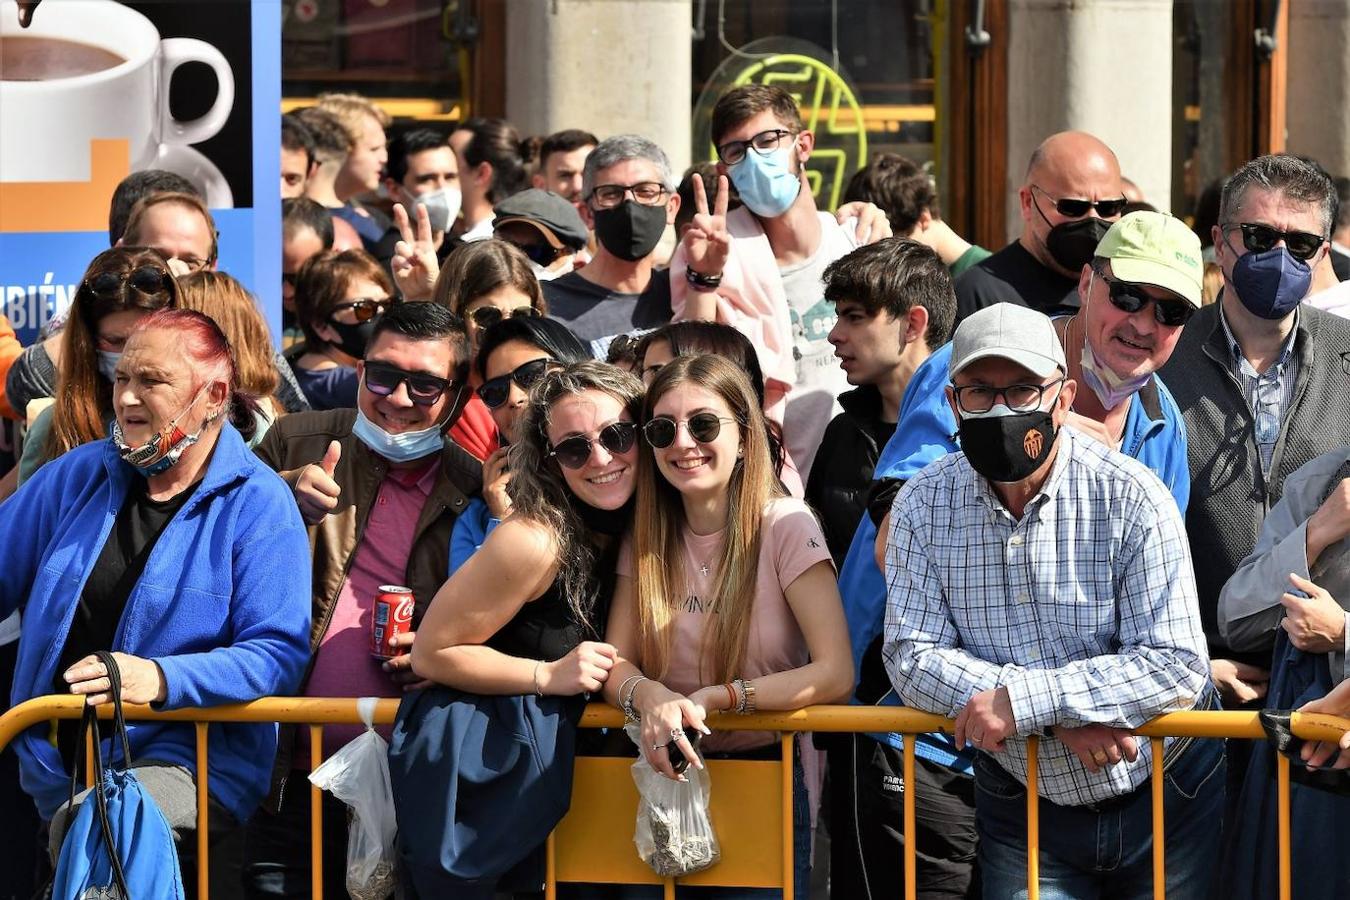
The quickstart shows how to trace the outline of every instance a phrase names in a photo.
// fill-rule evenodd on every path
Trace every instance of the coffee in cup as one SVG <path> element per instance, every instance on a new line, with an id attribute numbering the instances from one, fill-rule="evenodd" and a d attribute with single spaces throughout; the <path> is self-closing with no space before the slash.
<path id="1" fill-rule="evenodd" d="M 15 81 L 39 81 L 82 76 L 112 68 L 125 62 L 125 58 L 109 50 L 89 44 L 61 38 L 26 36 L 0 36 L 0 80 Z"/>

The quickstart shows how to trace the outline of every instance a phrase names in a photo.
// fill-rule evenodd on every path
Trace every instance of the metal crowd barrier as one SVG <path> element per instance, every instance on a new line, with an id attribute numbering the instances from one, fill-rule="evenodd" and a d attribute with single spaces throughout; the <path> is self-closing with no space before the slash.
<path id="1" fill-rule="evenodd" d="M 951 719 L 897 707 L 819 706 L 788 713 L 713 716 L 712 724 L 716 729 L 783 732 L 780 762 L 709 761 L 714 776 L 713 817 L 717 824 L 719 789 L 724 797 L 722 815 L 765 816 L 780 823 L 781 840 L 777 848 L 747 868 L 736 856 L 749 843 L 765 844 L 763 830 L 738 838 L 718 831 L 724 858 L 709 870 L 679 882 L 780 887 L 789 898 L 793 896 L 792 732 L 898 732 L 908 735 L 952 729 Z M 621 758 L 580 757 L 578 788 L 605 784 L 605 797 L 575 795 L 572 809 L 548 842 L 546 898 L 555 900 L 558 881 L 603 881 L 663 884 L 666 898 L 674 899 L 676 879 L 659 879 L 639 861 L 631 841 L 634 806 L 614 801 L 635 791 L 624 770 L 621 784 L 614 777 L 632 762 Z M 147 706 L 127 705 L 126 719 L 193 723 L 196 732 L 198 897 L 208 900 L 207 735 L 211 722 L 272 722 L 310 726 L 312 769 L 323 761 L 322 734 L 324 725 L 361 724 L 356 699 L 266 698 L 246 704 L 157 712 Z M 1163 737 L 1265 739 L 1256 712 L 1203 711 L 1166 714 L 1151 721 L 1134 733 L 1150 739 L 1154 759 L 1161 759 Z M 0 718 L 0 750 L 29 727 L 55 719 L 78 719 L 82 713 L 82 698 L 67 695 L 36 698 L 15 707 Z M 1289 760 L 1279 755 L 1277 769 L 1280 900 L 1291 900 Z M 1036 782 L 1037 737 L 1028 740 L 1027 869 L 1029 900 L 1038 899 L 1039 824 Z M 1154 897 L 1165 898 L 1163 780 L 1152 777 Z M 1350 726 L 1350 720 L 1323 715 L 1295 713 L 1290 730 L 1303 740 L 1337 740 Z M 596 856 L 601 866 L 612 865 L 616 855 L 597 850 L 595 817 L 602 808 L 628 829 L 608 832 L 611 849 L 631 859 L 621 872 L 599 871 L 577 856 Z M 321 790 L 311 787 L 312 892 L 315 900 L 323 900 Z M 733 786 L 756 770 L 743 767 L 774 767 L 770 776 L 747 779 L 764 800 L 765 786 L 778 785 L 778 811 L 744 804 Z M 582 718 L 582 728 L 621 727 L 623 714 L 606 704 L 590 704 Z M 905 897 L 913 897 L 917 880 L 914 842 L 906 841 L 904 859 Z M 377 703 L 375 724 L 393 724 L 399 701 L 391 699 Z M 904 832 L 915 834 L 914 791 L 905 790 L 903 806 Z M 914 785 L 915 759 L 912 740 L 905 743 L 902 774 L 906 785 Z M 88 755 L 86 781 L 92 781 L 92 746 Z M 718 781 L 718 768 L 737 777 Z M 725 881 L 725 869 L 735 880 Z"/>

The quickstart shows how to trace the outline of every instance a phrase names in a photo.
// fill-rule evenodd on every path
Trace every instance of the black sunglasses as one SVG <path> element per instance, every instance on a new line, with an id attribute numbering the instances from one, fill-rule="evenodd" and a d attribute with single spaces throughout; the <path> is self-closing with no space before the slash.
<path id="1" fill-rule="evenodd" d="M 389 304 L 389 300 L 379 300 L 371 298 L 362 298 L 352 301 L 341 303 L 335 306 L 329 315 L 330 322 L 339 311 L 350 309 L 359 324 L 370 320 L 383 313 Z"/>
<path id="2" fill-rule="evenodd" d="M 548 455 L 556 458 L 561 465 L 573 470 L 583 468 L 591 457 L 594 441 L 582 435 L 577 435 L 565 439 L 552 446 Z M 627 421 L 618 421 L 610 424 L 601 429 L 596 439 L 601 446 L 612 455 L 624 454 L 631 450 L 635 442 L 637 427 L 635 423 Z"/>
<path id="3" fill-rule="evenodd" d="M 1095 208 L 1099 216 L 1105 219 L 1115 218 L 1121 214 L 1128 201 L 1123 196 L 1115 199 L 1093 200 L 1078 198 L 1055 198 L 1037 185 L 1032 185 L 1033 190 L 1038 191 L 1053 202 L 1055 209 L 1059 214 L 1068 218 L 1082 218 Z"/>
<path id="4" fill-rule="evenodd" d="M 430 406 L 437 402 L 451 384 L 449 380 L 428 374 L 408 372 L 390 364 L 378 362 L 366 362 L 364 369 L 365 386 L 376 396 L 388 396 L 395 392 L 400 384 L 406 384 L 409 398 L 413 403 L 422 406 Z"/>
<path id="5" fill-rule="evenodd" d="M 736 423 L 737 419 L 721 417 L 711 412 L 700 412 L 683 421 L 691 437 L 699 443 L 711 443 L 718 438 L 723 423 Z M 643 431 L 647 441 L 653 448 L 662 449 L 669 447 L 676 439 L 681 422 L 669 416 L 656 416 L 643 425 Z"/>
<path id="6" fill-rule="evenodd" d="M 1291 255 L 1298 259 L 1306 262 L 1316 254 L 1326 239 L 1322 236 L 1304 232 L 1281 231 L 1269 226 L 1257 223 L 1229 223 L 1221 227 L 1226 234 L 1235 228 L 1241 231 L 1243 244 L 1247 251 L 1256 253 L 1265 252 L 1273 248 L 1282 239 Z"/>
<path id="7" fill-rule="evenodd" d="M 92 293 L 100 297 L 115 297 L 125 284 L 144 294 L 155 294 L 167 292 L 171 277 L 166 270 L 150 265 L 145 265 L 128 272 L 119 273 L 111 272 L 103 272 L 87 280 L 85 284 Z"/>
<path id="8" fill-rule="evenodd" d="M 564 252 L 564 248 L 555 248 L 546 243 L 533 243 L 529 244 L 506 241 L 519 250 L 531 261 L 538 265 L 546 267 L 553 263 Z"/>
<path id="9" fill-rule="evenodd" d="M 539 315 L 539 311 L 530 306 L 522 306 L 507 310 L 492 306 L 481 306 L 468 313 L 469 317 L 479 329 L 486 329 L 506 318 L 527 317 L 534 317 Z"/>
<path id="10" fill-rule="evenodd" d="M 1099 274 L 1103 282 L 1107 285 L 1110 302 L 1118 309 L 1128 314 L 1136 313 L 1148 304 L 1153 302 L 1155 319 L 1161 326 L 1176 327 L 1186 324 L 1195 311 L 1194 307 L 1184 301 L 1172 300 L 1160 300 L 1149 295 L 1134 285 Z"/>
<path id="11" fill-rule="evenodd" d="M 551 358 L 540 358 L 522 364 L 511 372 L 487 380 L 477 388 L 478 395 L 484 404 L 491 409 L 496 409 L 508 400 L 510 393 L 510 386 L 512 382 L 527 392 L 547 374 L 551 367 L 562 365 Z"/>

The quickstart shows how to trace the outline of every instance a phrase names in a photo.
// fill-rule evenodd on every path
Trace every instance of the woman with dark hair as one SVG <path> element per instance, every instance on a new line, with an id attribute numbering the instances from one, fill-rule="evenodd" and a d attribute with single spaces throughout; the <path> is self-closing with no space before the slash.
<path id="1" fill-rule="evenodd" d="M 527 188 L 529 176 L 528 166 L 532 152 L 528 141 L 522 141 L 516 129 L 504 119 L 475 117 L 462 122 L 451 135 L 449 142 L 457 157 L 462 193 L 461 211 L 464 231 L 459 235 L 462 242 L 471 243 L 489 238 L 493 235 L 494 206 L 501 200 Z"/>
<path id="2" fill-rule="evenodd" d="M 309 259 L 297 273 L 295 299 L 297 320 L 306 338 L 298 355 L 292 356 L 291 367 L 313 410 L 356 407 L 358 379 L 356 365 L 363 357 L 376 318 L 394 302 L 394 287 L 383 267 L 365 251 L 353 249 L 340 252 L 324 251 Z"/>
<path id="3" fill-rule="evenodd" d="M 578 338 L 562 324 L 551 319 L 526 317 L 505 319 L 490 326 L 484 333 L 474 365 L 480 382 L 476 395 L 490 413 L 499 436 L 500 447 L 483 462 L 482 497 L 474 498 L 458 517 L 451 540 L 448 574 L 453 574 L 510 512 L 512 507 L 507 488 L 511 479 L 507 458 L 509 445 L 516 440 L 518 422 L 528 403 L 529 390 L 549 371 L 589 359 L 589 354 Z"/>
<path id="4" fill-rule="evenodd" d="M 38 416 L 30 428 L 19 468 L 20 484 L 44 464 L 77 446 L 106 437 L 112 416 L 112 373 L 128 336 L 141 319 L 155 310 L 180 306 L 180 287 L 157 251 L 135 248 L 113 248 L 99 254 L 91 262 L 75 294 L 71 313 L 60 338 L 59 363 L 55 366 L 56 388 L 53 405 Z"/>
<path id="5" fill-rule="evenodd" d="M 56 692 L 82 695 L 91 706 L 110 702 L 110 668 L 96 653 L 108 650 L 120 676 L 123 701 L 170 710 L 238 703 L 295 690 L 309 653 L 310 572 L 294 562 L 310 552 L 306 533 L 289 487 L 246 448 L 234 422 L 253 422 L 254 400 L 238 391 L 238 376 L 226 337 L 211 319 L 194 311 L 161 309 L 139 321 L 115 364 L 111 399 L 115 419 L 111 437 L 78 446 L 46 465 L 0 508 L 0 619 L 19 609 L 24 614 L 12 695 L 15 702 Z M 212 725 L 208 738 L 211 869 L 222 876 L 211 893 L 229 896 L 230 860 L 221 856 L 222 841 L 250 815 L 267 790 L 277 735 L 272 724 Z M 197 808 L 196 735 L 191 723 L 131 722 L 132 769 L 168 819 L 184 866 L 193 865 Z M 29 729 L 16 742 L 25 787 L 51 826 L 52 848 L 58 848 L 69 814 L 70 770 L 81 757 L 76 720 L 58 724 L 53 743 L 46 729 Z M 191 876 L 183 881 L 192 897 L 197 881 Z"/>

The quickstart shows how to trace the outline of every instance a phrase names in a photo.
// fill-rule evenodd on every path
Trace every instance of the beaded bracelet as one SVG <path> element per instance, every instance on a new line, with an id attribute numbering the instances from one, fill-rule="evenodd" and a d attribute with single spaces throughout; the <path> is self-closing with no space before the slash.
<path id="1" fill-rule="evenodd" d="M 620 692 L 621 706 L 627 720 L 635 722 L 641 721 L 641 717 L 632 706 L 632 702 L 636 689 L 642 681 L 649 680 L 646 676 L 638 675 L 625 680 L 625 686 L 629 680 L 633 680 L 632 687 L 628 690 L 628 695 L 626 699 L 622 697 L 622 684 Z"/>
<path id="2" fill-rule="evenodd" d="M 691 268 L 687 268 L 685 274 L 686 280 L 691 287 L 707 291 L 715 290 L 720 286 L 722 279 L 722 275 L 709 275 L 697 272 Z"/>

